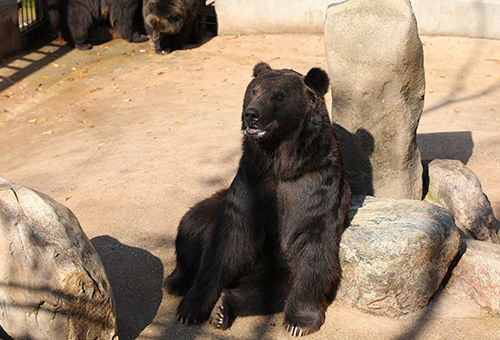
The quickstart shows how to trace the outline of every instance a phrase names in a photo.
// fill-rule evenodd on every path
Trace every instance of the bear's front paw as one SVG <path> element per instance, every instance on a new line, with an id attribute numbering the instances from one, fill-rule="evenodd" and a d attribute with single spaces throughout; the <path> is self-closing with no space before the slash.
<path id="1" fill-rule="evenodd" d="M 194 299 L 187 296 L 182 299 L 182 300 L 177 309 L 177 321 L 187 325 L 198 324 L 202 322 L 207 320 L 209 316 L 210 310 L 205 307 L 205 303 L 199 299 Z"/>
<path id="2" fill-rule="evenodd" d="M 325 319 L 324 314 L 319 310 L 304 310 L 294 313 L 289 313 L 285 310 L 285 317 L 283 325 L 284 325 L 288 333 L 293 336 L 304 336 L 315 332 L 319 330 Z"/>
<path id="3" fill-rule="evenodd" d="M 159 55 L 166 55 L 170 53 L 171 51 L 171 49 L 169 48 L 161 49 L 163 48 L 157 48 L 159 49 L 155 49 L 155 53 Z"/>

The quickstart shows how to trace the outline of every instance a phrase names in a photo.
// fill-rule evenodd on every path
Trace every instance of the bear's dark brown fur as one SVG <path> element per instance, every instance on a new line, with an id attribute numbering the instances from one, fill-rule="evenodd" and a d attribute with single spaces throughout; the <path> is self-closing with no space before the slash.
<path id="1" fill-rule="evenodd" d="M 59 13 L 55 12 L 53 6 L 49 13 L 50 22 L 53 27 L 61 30 L 64 38 L 74 43 L 75 47 L 84 50 L 92 48 L 92 43 L 99 43 L 111 38 L 110 34 L 104 31 L 102 25 L 109 24 L 118 31 L 121 37 L 130 42 L 142 42 L 147 40 L 147 36 L 141 32 L 142 28 L 141 4 L 141 0 L 60 0 L 58 8 Z"/>
<path id="2" fill-rule="evenodd" d="M 201 40 L 197 18 L 198 11 L 202 5 L 203 1 L 199 0 L 144 0 L 143 9 L 143 14 L 146 31 L 151 37 L 154 43 L 155 51 L 158 54 L 166 54 L 176 49 L 180 49 L 188 40 L 193 43 L 199 43 Z"/>
<path id="3" fill-rule="evenodd" d="M 214 327 L 226 329 L 237 315 L 284 311 L 284 325 L 291 335 L 304 335 L 318 330 L 324 322 L 326 309 L 334 298 L 341 275 L 338 251 L 341 235 L 348 222 L 347 213 L 350 195 L 339 147 L 323 98 L 328 88 L 328 77 L 322 69 L 312 68 L 305 77 L 292 70 L 275 70 L 265 63 L 255 65 L 253 78 L 246 91 L 242 112 L 243 152 L 237 173 L 230 187 L 195 205 L 181 220 L 176 241 L 176 268 L 166 280 L 166 288 L 171 294 L 185 295 L 178 307 L 178 321 L 189 324 L 198 323 L 208 319 Z"/>

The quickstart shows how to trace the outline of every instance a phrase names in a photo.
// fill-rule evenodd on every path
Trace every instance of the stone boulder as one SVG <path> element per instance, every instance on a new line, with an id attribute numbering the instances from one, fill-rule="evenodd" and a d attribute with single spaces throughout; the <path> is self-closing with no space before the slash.
<path id="1" fill-rule="evenodd" d="M 416 132 L 424 104 L 425 83 L 423 61 L 423 48 L 418 35 L 416 22 L 409 0 L 352 0 L 338 4 L 331 4 L 327 10 L 324 39 L 332 92 L 332 116 L 340 143 L 350 184 L 354 194 L 373 195 L 381 197 L 422 199 L 422 168 L 420 154 L 416 144 Z"/>
<path id="2" fill-rule="evenodd" d="M 110 286 L 99 258 L 76 218 L 69 209 L 43 194 L 22 186 L 11 183 L 0 177 L 0 327 L 14 339 L 99 339 L 106 340 L 115 338 L 116 330 L 115 306 Z"/>
<path id="3" fill-rule="evenodd" d="M 466 249 L 453 271 L 449 281 L 446 286 L 445 290 L 455 297 L 460 298 L 472 299 L 481 306 L 493 313 L 500 314 L 500 245 L 492 244 L 475 240 L 469 239 L 466 242 Z"/>
<path id="4" fill-rule="evenodd" d="M 429 180 L 428 189 L 425 200 L 442 206 L 449 210 L 454 217 L 456 225 L 466 233 L 470 233 L 474 238 L 499 244 L 499 240 L 494 225 L 495 219 L 492 207 L 486 195 L 483 193 L 481 183 L 475 174 L 471 171 L 459 160 L 443 159 L 435 159 L 428 164 L 428 176 Z"/>
<path id="5" fill-rule="evenodd" d="M 340 259 L 342 270 L 342 279 L 337 295 L 338 301 L 351 305 L 369 313 L 392 316 L 413 312 L 427 304 L 429 300 L 439 287 L 459 249 L 460 243 L 460 236 L 451 216 L 445 209 L 426 202 L 413 200 L 399 200 L 366 196 L 352 196 L 349 214 L 353 221 L 343 234 L 340 246 Z"/>

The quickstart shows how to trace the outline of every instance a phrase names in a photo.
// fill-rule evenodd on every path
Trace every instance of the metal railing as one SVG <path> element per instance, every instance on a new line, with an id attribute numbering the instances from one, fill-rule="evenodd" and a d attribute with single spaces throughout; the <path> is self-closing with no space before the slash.
<path id="1" fill-rule="evenodd" d="M 44 21 L 44 12 L 43 8 L 44 4 L 44 0 L 17 0 L 18 6 L 18 19 L 19 29 L 21 34 L 25 33 L 35 28 Z"/>
<path id="2" fill-rule="evenodd" d="M 213 1 L 211 3 L 203 5 L 200 10 L 198 16 L 198 21 L 200 26 L 200 30 L 205 33 L 209 35 L 216 36 L 217 34 L 217 21 L 215 9 Z"/>

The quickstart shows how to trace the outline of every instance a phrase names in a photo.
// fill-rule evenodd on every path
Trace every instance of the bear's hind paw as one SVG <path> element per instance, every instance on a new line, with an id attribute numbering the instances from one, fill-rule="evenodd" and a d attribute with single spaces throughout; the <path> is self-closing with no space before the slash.
<path id="1" fill-rule="evenodd" d="M 215 328 L 224 330 L 228 328 L 229 324 L 229 308 L 228 306 L 224 304 L 223 300 L 224 294 L 222 294 L 213 309 L 210 318 L 210 324 Z"/>

